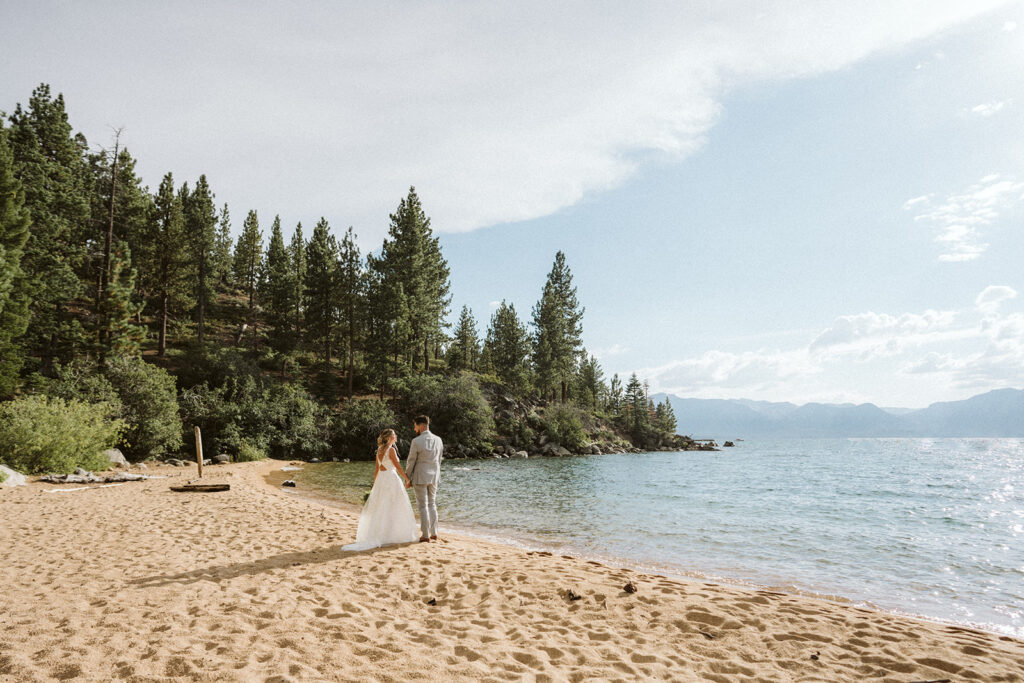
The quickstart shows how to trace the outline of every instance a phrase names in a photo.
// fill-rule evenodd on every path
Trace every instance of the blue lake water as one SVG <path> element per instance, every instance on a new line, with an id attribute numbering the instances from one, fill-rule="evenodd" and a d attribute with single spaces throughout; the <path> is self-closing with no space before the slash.
<path id="1" fill-rule="evenodd" d="M 702 577 L 850 600 L 882 609 L 964 623 L 1024 638 L 1024 439 L 811 439 L 743 442 L 720 452 L 653 453 L 519 460 L 446 460 L 438 496 L 441 527 L 505 542 L 572 553 L 665 574 Z M 299 487 L 346 502 L 359 503 L 373 470 L 370 463 L 312 465 L 294 475 Z"/>

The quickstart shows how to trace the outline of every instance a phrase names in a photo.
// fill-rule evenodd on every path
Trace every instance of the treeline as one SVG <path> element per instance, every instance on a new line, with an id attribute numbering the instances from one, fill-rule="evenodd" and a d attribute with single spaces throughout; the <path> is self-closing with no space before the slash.
<path id="1" fill-rule="evenodd" d="M 539 414 L 548 401 L 563 405 L 558 418 L 591 427 L 601 420 L 641 445 L 658 444 L 677 427 L 668 402 L 654 407 L 638 377 L 605 381 L 599 362 L 582 347 L 582 312 L 564 254 L 559 251 L 527 325 L 511 303 L 501 302 L 481 339 L 473 313 L 464 306 L 453 329 L 447 323 L 451 302 L 449 268 L 414 187 L 399 201 L 380 251 L 362 255 L 351 226 L 337 239 L 323 218 L 306 238 L 301 222 L 286 235 L 279 216 L 272 219 L 267 236 L 255 211 L 248 211 L 235 241 L 228 205 L 219 206 L 207 177 L 178 183 L 169 171 L 153 192 L 135 174 L 136 161 L 116 136 L 113 150 L 92 151 L 83 136 L 72 131 L 62 97 L 41 84 L 27 103 L 0 120 L 0 396 L 24 426 L 89 408 L 117 427 L 103 445 L 121 444 L 135 460 L 170 453 L 182 446 L 182 422 L 203 424 L 215 446 L 239 457 L 322 455 L 354 448 L 376 428 L 416 410 L 451 415 L 446 435 L 481 453 L 502 442 L 523 445 L 542 431 L 558 436 L 564 427 L 547 427 Z M 509 420 L 496 421 L 483 389 L 508 391 L 531 406 Z M 21 447 L 0 433 L 0 460 Z"/>

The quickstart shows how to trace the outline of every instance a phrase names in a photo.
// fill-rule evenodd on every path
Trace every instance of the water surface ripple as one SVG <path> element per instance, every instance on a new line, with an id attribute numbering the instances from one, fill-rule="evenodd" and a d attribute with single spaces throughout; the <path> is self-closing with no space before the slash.
<path id="1" fill-rule="evenodd" d="M 576 553 L 667 573 L 711 577 L 844 598 L 890 610 L 965 623 L 1024 638 L 1024 439 L 811 439 L 746 442 L 720 452 L 653 453 L 502 461 L 446 460 L 438 500 L 441 525 L 506 541 Z M 369 463 L 313 465 L 295 474 L 300 486 L 350 502 L 360 501 L 372 469 Z"/>

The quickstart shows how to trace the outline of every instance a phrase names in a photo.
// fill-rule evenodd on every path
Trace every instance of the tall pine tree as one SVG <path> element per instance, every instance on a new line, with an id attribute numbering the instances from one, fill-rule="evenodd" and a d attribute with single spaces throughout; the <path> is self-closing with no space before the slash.
<path id="1" fill-rule="evenodd" d="M 530 342 L 527 329 L 520 320 L 513 304 L 508 304 L 503 300 L 491 318 L 484 346 L 484 352 L 490 369 L 506 384 L 518 391 L 525 391 L 529 384 L 529 369 L 528 362 L 530 351 Z"/>
<path id="2" fill-rule="evenodd" d="M 141 345 L 145 338 L 145 329 L 133 321 L 142 310 L 142 304 L 134 300 L 136 272 L 131 266 L 130 253 L 126 242 L 120 240 L 112 247 L 111 260 L 111 274 L 106 284 L 102 305 L 102 319 L 104 327 L 102 337 L 104 346 L 100 358 L 114 357 L 137 356 L 141 351 Z"/>
<path id="3" fill-rule="evenodd" d="M 402 199 L 395 213 L 390 216 L 391 222 L 388 235 L 384 242 L 380 258 L 373 261 L 382 279 L 401 284 L 409 316 L 406 322 L 410 331 L 409 344 L 405 350 L 412 366 L 422 357 L 424 371 L 429 371 L 430 346 L 440 338 L 451 300 L 448 265 L 441 252 L 439 241 L 434 235 L 414 188 L 410 187 L 407 197 Z"/>
<path id="4" fill-rule="evenodd" d="M 13 156 L 7 142 L 7 135 L 0 120 L 0 398 L 8 398 L 14 393 L 23 361 L 19 341 L 26 331 L 29 317 L 26 278 L 21 266 L 24 249 L 29 235 L 30 219 L 20 182 L 15 178 L 13 170 Z"/>
<path id="5" fill-rule="evenodd" d="M 284 243 L 279 215 L 272 224 L 270 239 L 266 254 L 265 276 L 262 281 L 261 300 L 263 304 L 267 323 L 269 327 L 268 342 L 275 351 L 282 354 L 288 354 L 294 349 L 296 341 L 290 320 L 294 310 L 294 298 L 296 291 L 290 257 Z"/>
<path id="6" fill-rule="evenodd" d="M 371 255 L 367 257 L 365 306 L 363 317 L 365 324 L 365 354 L 370 378 L 377 384 L 382 400 L 390 378 L 409 373 L 409 364 L 403 360 L 403 355 L 407 352 L 411 335 L 409 302 L 404 292 L 401 282 L 383 277 L 384 269 L 375 256 Z"/>
<path id="7" fill-rule="evenodd" d="M 232 267 L 233 263 L 232 256 L 232 239 L 230 231 L 231 225 L 228 206 L 225 202 L 220 213 L 216 239 L 212 269 L 215 285 L 218 289 L 225 290 L 231 283 Z"/>
<path id="8" fill-rule="evenodd" d="M 211 300 L 212 286 L 216 277 L 214 273 L 217 259 L 217 214 L 214 202 L 214 195 L 210 189 L 205 175 L 200 175 L 194 190 L 190 193 L 183 207 L 185 222 L 185 231 L 187 236 L 191 259 L 195 274 L 195 286 L 194 295 L 196 303 L 197 338 L 201 350 L 203 347 L 205 331 L 206 307 Z"/>
<path id="9" fill-rule="evenodd" d="M 262 236 L 256 211 L 251 209 L 246 218 L 234 252 L 234 260 L 233 273 L 236 284 L 242 287 L 248 296 L 248 304 L 250 321 L 253 314 L 258 283 L 261 276 L 262 258 Z"/>
<path id="10" fill-rule="evenodd" d="M 330 234 L 327 219 L 321 218 L 314 229 L 306 251 L 307 270 L 305 287 L 306 305 L 305 325 L 309 341 L 319 348 L 326 368 L 330 366 L 333 352 L 333 346 L 337 316 L 337 304 L 336 283 L 338 247 L 335 238 Z"/>
<path id="11" fill-rule="evenodd" d="M 361 317 L 361 301 L 365 293 L 365 275 L 359 249 L 356 243 L 356 236 L 351 225 L 343 237 L 338 253 L 338 260 L 336 272 L 336 285 L 338 309 L 339 332 L 344 338 L 347 364 L 346 377 L 346 391 L 349 398 L 354 395 L 355 353 L 358 342 Z"/>
<path id="12" fill-rule="evenodd" d="M 184 224 L 181 197 L 175 193 L 173 175 L 167 172 L 160 185 L 154 201 L 155 207 L 150 226 L 150 236 L 144 258 L 145 264 L 144 272 L 148 290 L 155 301 L 158 319 L 158 355 L 162 357 L 166 354 L 168 322 L 171 316 L 190 307 L 190 266 Z"/>
<path id="13" fill-rule="evenodd" d="M 306 262 L 306 242 L 303 235 L 301 222 L 298 222 L 294 231 L 288 248 L 291 273 L 291 280 L 295 288 L 292 296 L 293 308 L 291 316 L 291 325 L 297 341 L 302 340 L 303 320 L 305 305 L 305 286 L 307 269 Z"/>
<path id="14" fill-rule="evenodd" d="M 560 385 L 562 403 L 567 402 L 568 384 L 575 371 L 577 359 L 582 342 L 582 317 L 584 310 L 577 301 L 576 290 L 572 283 L 572 275 L 566 263 L 564 252 L 558 251 L 552 269 L 548 275 L 541 298 L 535 306 L 533 312 L 533 322 L 535 330 L 534 363 L 538 388 L 544 393 L 555 390 Z"/>
<path id="15" fill-rule="evenodd" d="M 476 320 L 467 306 L 463 306 L 459 319 L 453 332 L 453 338 L 447 349 L 446 358 L 449 368 L 453 370 L 476 370 L 481 352 Z"/>
<path id="16" fill-rule="evenodd" d="M 55 361 L 65 362 L 72 359 L 85 342 L 81 322 L 68 311 L 72 303 L 84 294 L 83 284 L 77 273 L 85 256 L 86 235 L 90 227 L 90 199 L 91 183 L 84 159 L 87 145 L 83 136 L 72 134 L 62 94 L 52 98 L 48 84 L 34 89 L 26 111 L 18 104 L 10 118 L 8 141 L 13 155 L 15 176 L 20 180 L 31 222 L 29 237 L 24 250 L 22 268 L 26 278 L 30 323 L 24 338 L 27 353 L 38 359 L 38 364 L 44 372 L 50 372 Z"/>

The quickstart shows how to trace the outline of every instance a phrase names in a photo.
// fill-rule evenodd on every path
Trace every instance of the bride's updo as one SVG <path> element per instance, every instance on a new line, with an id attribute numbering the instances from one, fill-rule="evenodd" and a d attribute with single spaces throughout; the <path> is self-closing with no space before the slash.
<path id="1" fill-rule="evenodd" d="M 377 440 L 378 446 L 382 448 L 387 445 L 388 441 L 391 437 L 395 435 L 394 430 L 389 428 L 381 431 L 379 435 Z"/>

